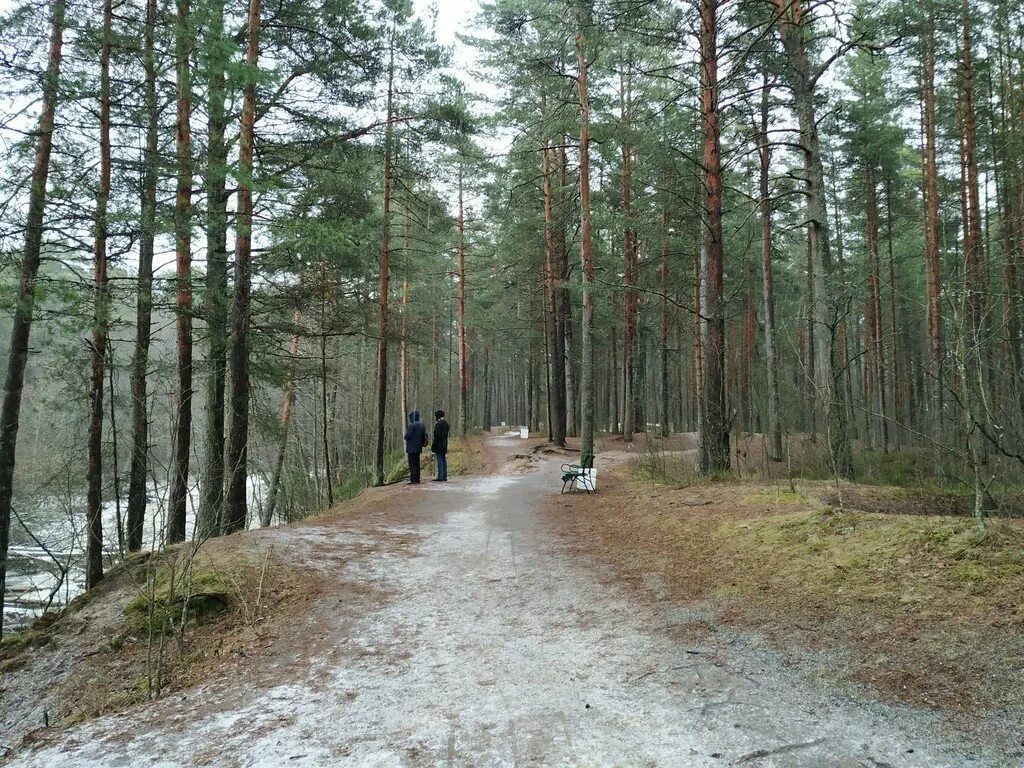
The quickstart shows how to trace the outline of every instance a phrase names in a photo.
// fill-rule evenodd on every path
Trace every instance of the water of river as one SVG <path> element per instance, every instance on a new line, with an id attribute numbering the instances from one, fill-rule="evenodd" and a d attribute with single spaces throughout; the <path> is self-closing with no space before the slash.
<path id="1" fill-rule="evenodd" d="M 14 628 L 30 623 L 49 607 L 60 607 L 85 591 L 84 557 L 86 538 L 85 497 L 72 497 L 65 499 L 51 498 L 33 502 L 30 509 L 21 508 L 12 524 L 8 563 L 7 588 L 3 607 L 5 628 Z M 167 486 L 156 485 L 150 488 L 144 527 L 143 549 L 151 550 L 164 540 L 167 504 Z M 102 508 L 105 568 L 113 565 L 122 556 L 118 535 L 118 520 L 125 515 L 126 499 L 119 503 L 111 499 Z M 263 499 L 264 481 L 258 476 L 249 476 L 249 497 L 251 510 L 257 510 Z M 187 533 L 191 536 L 195 525 L 195 505 L 198 501 L 198 489 L 191 483 L 187 511 Z M 254 513 L 250 516 L 249 525 L 259 525 Z"/>

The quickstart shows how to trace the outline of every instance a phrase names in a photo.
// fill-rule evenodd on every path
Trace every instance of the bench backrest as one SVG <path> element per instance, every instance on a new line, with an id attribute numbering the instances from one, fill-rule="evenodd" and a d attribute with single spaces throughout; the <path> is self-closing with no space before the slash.
<path id="1" fill-rule="evenodd" d="M 592 455 L 582 455 L 580 465 L 581 469 L 588 470 L 593 469 L 594 465 L 595 456 L 591 454 Z"/>

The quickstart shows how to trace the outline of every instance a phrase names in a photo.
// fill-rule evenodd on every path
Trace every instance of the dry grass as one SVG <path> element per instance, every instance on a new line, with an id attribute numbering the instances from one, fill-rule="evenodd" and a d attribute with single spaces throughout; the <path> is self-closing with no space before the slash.
<path id="1" fill-rule="evenodd" d="M 830 491 L 829 483 L 799 482 L 794 490 L 757 481 L 698 483 L 672 488 L 628 470 L 605 476 L 603 491 L 595 497 L 560 499 L 550 508 L 571 549 L 612 563 L 622 577 L 642 588 L 649 574 L 659 574 L 669 599 L 707 604 L 723 622 L 754 629 L 770 637 L 781 649 L 839 650 L 833 674 L 870 684 L 887 697 L 958 711 L 978 707 L 1022 712 L 1024 701 L 1024 529 L 1015 523 L 993 523 L 984 534 L 970 518 L 851 511 L 837 512 L 820 502 Z M 859 507 L 869 506 L 870 493 L 861 495 Z"/>
<path id="2" fill-rule="evenodd" d="M 449 445 L 448 460 L 448 475 L 452 477 L 477 473 L 483 470 L 485 463 L 485 456 L 483 438 L 479 436 L 468 436 L 463 440 L 452 440 Z M 407 478 L 409 473 L 405 454 L 396 454 L 389 462 L 385 474 L 385 484 L 393 484 Z M 436 475 L 436 464 L 434 456 L 428 449 L 421 454 L 421 474 L 424 479 Z"/>

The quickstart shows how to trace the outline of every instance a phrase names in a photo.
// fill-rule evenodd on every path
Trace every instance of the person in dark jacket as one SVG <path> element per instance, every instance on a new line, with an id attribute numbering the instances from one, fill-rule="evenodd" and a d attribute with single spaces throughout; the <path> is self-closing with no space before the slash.
<path id="1" fill-rule="evenodd" d="M 428 441 L 425 427 L 421 421 L 419 411 L 414 410 L 408 414 L 409 423 L 404 436 L 405 448 L 407 454 L 410 473 L 409 484 L 420 484 L 421 454 Z"/>
<path id="2" fill-rule="evenodd" d="M 445 418 L 444 410 L 436 410 L 434 414 L 435 420 L 432 437 L 431 450 L 435 456 L 437 467 L 437 477 L 433 480 L 442 482 L 447 481 L 447 463 L 446 456 L 448 448 L 449 425 Z"/>

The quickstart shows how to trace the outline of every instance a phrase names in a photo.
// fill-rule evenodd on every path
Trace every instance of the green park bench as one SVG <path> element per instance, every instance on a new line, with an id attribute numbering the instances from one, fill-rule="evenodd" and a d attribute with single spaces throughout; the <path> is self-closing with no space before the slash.
<path id="1" fill-rule="evenodd" d="M 596 490 L 588 472 L 594 469 L 594 455 L 582 455 L 580 464 L 563 464 L 561 468 L 563 483 L 561 493 L 581 487 L 589 493 L 594 493 Z"/>

